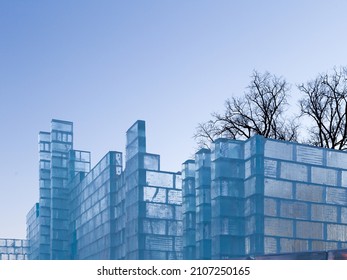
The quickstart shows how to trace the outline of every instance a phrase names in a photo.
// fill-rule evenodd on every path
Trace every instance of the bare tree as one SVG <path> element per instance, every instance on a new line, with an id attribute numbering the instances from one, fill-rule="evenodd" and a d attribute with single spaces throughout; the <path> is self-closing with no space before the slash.
<path id="1" fill-rule="evenodd" d="M 300 100 L 301 116 L 308 116 L 313 122 L 313 127 L 309 130 L 310 136 L 308 143 L 316 146 L 342 150 L 347 150 L 347 108 L 346 104 L 347 100 L 347 68 L 335 68 L 332 74 L 320 74 L 312 81 L 305 84 L 301 84 L 298 88 L 305 96 Z"/>
<path id="2" fill-rule="evenodd" d="M 212 114 L 213 119 L 205 123 L 200 123 L 194 136 L 201 146 L 206 144 L 221 136 L 233 139 L 242 139 L 249 138 L 254 135 L 261 135 L 268 138 L 293 141 L 297 141 L 297 135 L 298 125 L 294 119 L 290 120 L 285 117 L 285 110 L 288 104 L 287 99 L 289 91 L 289 84 L 282 78 L 277 77 L 267 72 L 264 75 L 254 71 L 250 85 L 247 87 L 247 91 L 242 99 L 233 97 L 225 101 L 225 112 L 221 114 L 217 113 Z"/>

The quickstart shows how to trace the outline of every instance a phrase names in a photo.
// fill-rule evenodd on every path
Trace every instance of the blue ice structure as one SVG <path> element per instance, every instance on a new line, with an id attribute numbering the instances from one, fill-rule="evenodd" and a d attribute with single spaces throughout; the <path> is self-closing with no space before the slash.
<path id="1" fill-rule="evenodd" d="M 200 149 L 196 154 L 195 158 L 196 166 L 195 176 L 196 184 L 195 182 L 196 192 L 196 259 L 211 259 L 211 201 L 211 151 L 208 149 Z"/>
<path id="2" fill-rule="evenodd" d="M 27 238 L 29 242 L 29 259 L 182 259 L 182 193 L 181 173 L 160 171 L 160 155 L 146 153 L 145 121 L 137 121 L 126 133 L 127 142 L 126 149 L 125 166 L 123 166 L 123 156 L 121 152 L 110 151 L 91 169 L 91 159 L 90 152 L 73 149 L 73 123 L 54 119 L 51 123 L 51 132 L 39 132 L 40 174 L 40 199 L 27 214 Z"/>
<path id="3" fill-rule="evenodd" d="M 192 260 L 196 258 L 196 201 L 195 178 L 195 164 L 194 160 L 188 160 L 183 163 L 182 170 L 182 176 L 183 178 L 182 182 L 183 214 L 183 258 Z"/>
<path id="4" fill-rule="evenodd" d="M 26 260 L 28 259 L 29 251 L 28 241 L 27 240 L 17 239 L 0 239 L 0 260 Z"/>
<path id="5" fill-rule="evenodd" d="M 206 244 L 212 259 L 252 258 L 260 255 L 335 250 L 347 248 L 347 152 L 321 148 L 290 142 L 268 139 L 257 135 L 245 141 L 218 139 L 211 146 L 211 152 L 205 149 L 198 152 L 195 157 L 196 229 L 196 249 L 202 245 L 198 244 L 204 234 Z M 183 171 L 183 183 L 193 177 L 191 168 L 188 173 Z M 210 255 L 201 253 L 199 248 L 195 258 L 202 259 Z M 183 233 L 189 230 L 188 225 L 184 223 Z M 201 209 L 199 205 L 206 208 Z"/>
<path id="6" fill-rule="evenodd" d="M 50 132 L 39 132 L 39 198 L 27 215 L 27 240 L 0 239 L 0 259 L 139 259 L 250 259 L 319 258 L 326 259 L 347 258 L 347 152 L 322 148 L 290 142 L 268 139 L 258 135 L 246 140 L 217 139 L 210 147 L 199 150 L 193 159 L 184 161 L 181 172 L 160 171 L 160 156 L 146 152 L 145 121 L 137 121 L 126 131 L 126 146 L 125 157 L 119 151 L 109 151 L 92 169 L 90 152 L 75 149 L 73 145 L 73 122 L 52 119 Z"/>

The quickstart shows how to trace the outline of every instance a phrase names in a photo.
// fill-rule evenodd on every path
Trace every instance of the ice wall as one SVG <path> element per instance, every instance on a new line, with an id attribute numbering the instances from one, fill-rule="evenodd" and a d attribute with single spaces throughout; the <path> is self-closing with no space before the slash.
<path id="1" fill-rule="evenodd" d="M 28 259 L 28 244 L 27 240 L 15 239 L 0 239 L 0 260 L 24 260 Z"/>

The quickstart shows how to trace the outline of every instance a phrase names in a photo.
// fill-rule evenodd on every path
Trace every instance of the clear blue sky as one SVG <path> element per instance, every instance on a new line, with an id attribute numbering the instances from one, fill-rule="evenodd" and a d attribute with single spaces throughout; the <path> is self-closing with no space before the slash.
<path id="1" fill-rule="evenodd" d="M 39 1 L 1 0 L 0 6 L 0 237 L 25 238 L 25 215 L 38 199 L 38 168 L 37 135 L 40 130 L 50 130 L 50 119 L 55 118 L 74 121 L 75 149 L 91 150 L 93 165 L 109 150 L 124 151 L 126 129 L 139 118 L 145 120 L 147 125 L 147 142 L 148 152 L 161 154 L 162 170 L 179 171 L 182 162 L 191 156 L 195 147 L 192 137 L 197 123 L 208 120 L 211 112 L 222 110 L 225 98 L 243 93 L 253 69 L 270 72 L 284 77 L 294 85 L 309 80 L 320 72 L 329 70 L 334 66 L 347 65 L 347 17 L 347 1 L 205 1 L 201 0 L 189 1 L 158 0 L 154 1 Z"/>

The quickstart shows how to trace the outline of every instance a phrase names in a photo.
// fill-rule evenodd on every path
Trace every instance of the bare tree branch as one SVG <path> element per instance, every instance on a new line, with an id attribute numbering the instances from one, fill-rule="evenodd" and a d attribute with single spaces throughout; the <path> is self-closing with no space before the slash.
<path id="1" fill-rule="evenodd" d="M 302 85 L 298 87 L 304 96 L 300 101 L 301 116 L 307 116 L 313 120 L 314 125 L 310 130 L 310 138 L 308 139 L 308 143 L 322 147 L 343 150 L 347 150 L 347 110 L 346 106 L 347 100 L 347 68 L 335 68 L 332 74 L 319 74 L 314 80 Z"/>
<path id="2" fill-rule="evenodd" d="M 264 137 L 283 140 L 297 141 L 298 131 L 298 125 L 295 119 L 290 119 L 285 116 L 285 112 L 288 105 L 287 100 L 289 93 L 289 84 L 282 78 L 277 77 L 267 72 L 263 74 L 254 71 L 251 77 L 251 81 L 244 96 L 240 98 L 233 97 L 226 100 L 224 113 L 214 113 L 211 120 L 206 123 L 200 123 L 194 136 L 198 141 L 199 144 L 207 145 L 208 142 L 213 142 L 216 138 L 221 136 L 233 139 L 246 139 L 256 135 L 263 135 Z"/>

